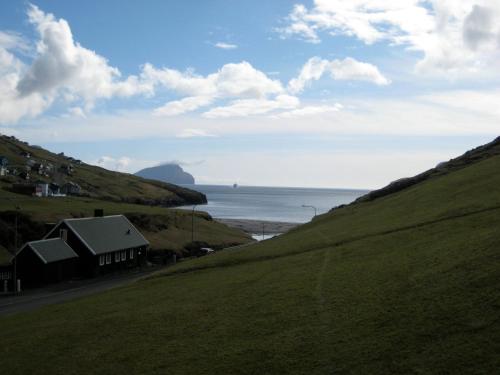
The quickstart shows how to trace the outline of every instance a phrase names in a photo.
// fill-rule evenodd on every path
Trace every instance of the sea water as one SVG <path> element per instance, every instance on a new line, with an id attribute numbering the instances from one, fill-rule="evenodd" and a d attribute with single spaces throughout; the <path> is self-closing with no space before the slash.
<path id="1" fill-rule="evenodd" d="M 335 206 L 349 203 L 368 192 L 368 190 L 308 188 L 268 187 L 242 186 L 192 185 L 184 186 L 203 193 L 207 196 L 208 204 L 204 205 L 198 205 L 196 209 L 208 212 L 213 218 L 236 219 L 244 219 L 304 223 L 310 221 L 316 212 L 318 215 L 327 212 Z M 188 209 L 193 206 L 186 206 L 182 208 Z"/>

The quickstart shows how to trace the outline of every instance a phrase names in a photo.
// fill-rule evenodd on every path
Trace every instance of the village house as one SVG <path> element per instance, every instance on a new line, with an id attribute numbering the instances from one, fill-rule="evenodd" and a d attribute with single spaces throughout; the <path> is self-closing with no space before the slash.
<path id="1" fill-rule="evenodd" d="M 77 273 L 84 276 L 93 276 L 121 269 L 139 266 L 145 261 L 149 243 L 128 219 L 122 215 L 66 219 L 58 223 L 45 238 L 61 238 L 78 254 Z"/>
<path id="2" fill-rule="evenodd" d="M 73 195 L 79 195 L 81 192 L 81 187 L 77 184 L 73 182 L 70 181 L 62 185 L 60 190 L 62 194 Z"/>
<path id="3" fill-rule="evenodd" d="M 61 194 L 60 192 L 60 188 L 58 184 L 52 183 L 39 182 L 35 184 L 35 190 L 34 195 L 40 197 L 48 197 L 61 196 L 65 196 L 65 194 Z"/>
<path id="4" fill-rule="evenodd" d="M 50 183 L 49 186 L 49 194 L 53 196 L 56 196 L 61 194 L 60 190 L 60 186 L 56 183 Z"/>
<path id="5" fill-rule="evenodd" d="M 20 155 L 29 159 L 30 157 L 31 159 L 31 153 L 30 153 L 26 151 L 22 151 L 21 150 Z"/>
<path id="6" fill-rule="evenodd" d="M 49 184 L 47 183 L 40 182 L 35 184 L 35 196 L 42 197 L 48 197 L 49 195 Z"/>
<path id="7" fill-rule="evenodd" d="M 29 242 L 22 246 L 16 257 L 17 266 L 17 278 L 21 283 L 22 288 L 31 287 L 72 279 L 76 277 L 92 277 L 112 272 L 141 266 L 146 260 L 149 243 L 129 220 L 123 215 L 99 216 L 84 218 L 76 218 L 61 220 L 42 240 Z M 0 276 L 10 281 L 12 287 L 12 263 L 0 265 Z M 103 214 L 101 210 L 96 210 L 96 215 Z"/>
<path id="8" fill-rule="evenodd" d="M 4 156 L 0 156 L 0 176 L 6 176 L 8 173 L 8 171 L 7 167 L 9 163 L 9 160 Z"/>

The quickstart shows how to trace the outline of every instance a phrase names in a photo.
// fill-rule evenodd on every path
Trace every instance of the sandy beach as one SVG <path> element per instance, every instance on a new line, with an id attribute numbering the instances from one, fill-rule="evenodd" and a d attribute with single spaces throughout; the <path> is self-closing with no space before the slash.
<path id="1" fill-rule="evenodd" d="M 260 234 L 264 231 L 265 234 L 279 234 L 284 233 L 301 224 L 296 223 L 282 222 L 265 221 L 259 220 L 235 219 L 225 219 L 213 218 L 217 221 L 226 224 L 227 226 L 240 229 L 250 234 Z"/>

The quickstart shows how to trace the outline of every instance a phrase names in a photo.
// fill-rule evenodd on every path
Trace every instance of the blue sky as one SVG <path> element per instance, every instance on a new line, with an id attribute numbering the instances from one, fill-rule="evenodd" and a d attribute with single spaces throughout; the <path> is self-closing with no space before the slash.
<path id="1" fill-rule="evenodd" d="M 186 1 L 94 1 L 78 2 L 52 1 L 13 1 L 0 3 L 0 131 L 111 169 L 132 172 L 144 167 L 171 161 L 179 162 L 202 183 L 286 186 L 376 188 L 397 178 L 417 173 L 496 137 L 500 131 L 499 91 L 500 5 L 494 0 L 419 1 L 343 0 L 233 2 L 228 0 L 204 2 Z"/>

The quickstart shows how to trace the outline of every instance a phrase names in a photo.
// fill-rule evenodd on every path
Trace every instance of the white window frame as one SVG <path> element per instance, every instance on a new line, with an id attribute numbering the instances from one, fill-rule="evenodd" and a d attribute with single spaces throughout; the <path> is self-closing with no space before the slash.
<path id="1" fill-rule="evenodd" d="M 121 251 L 121 261 L 126 261 L 126 250 L 122 250 L 124 251 Z"/>
<path id="2" fill-rule="evenodd" d="M 99 266 L 104 266 L 105 264 L 105 255 L 100 255 L 99 258 Z"/>
<path id="3" fill-rule="evenodd" d="M 120 262 L 120 252 L 115 252 L 115 257 L 114 255 L 115 262 Z"/>
<path id="4" fill-rule="evenodd" d="M 106 264 L 111 264 L 112 256 L 111 258 L 111 253 L 107 253 L 106 256 Z"/>
<path id="5" fill-rule="evenodd" d="M 134 249 L 130 249 L 129 252 L 129 257 L 130 259 L 134 259 Z"/>

